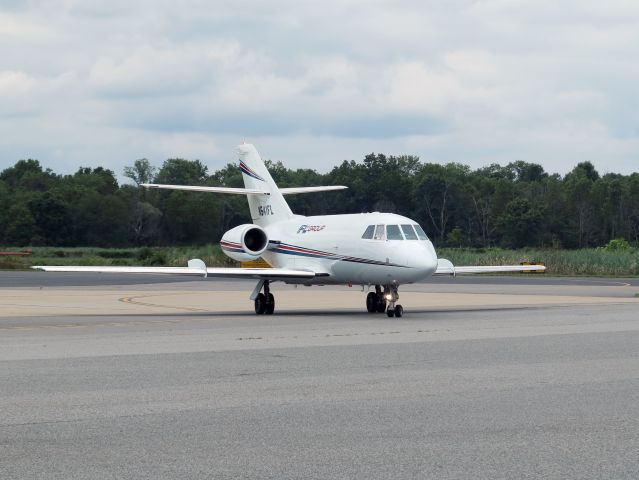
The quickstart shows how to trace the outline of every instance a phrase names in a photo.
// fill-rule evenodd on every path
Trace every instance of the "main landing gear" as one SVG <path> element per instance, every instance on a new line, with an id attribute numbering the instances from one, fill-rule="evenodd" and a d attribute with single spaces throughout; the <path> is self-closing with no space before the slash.
<path id="1" fill-rule="evenodd" d="M 396 285 L 385 285 L 383 293 L 380 285 L 375 285 L 375 292 L 369 292 L 366 298 L 366 305 L 368 313 L 382 313 L 386 311 L 388 317 L 402 317 L 403 313 L 403 307 L 395 302 L 399 299 L 398 289 Z"/>
<path id="2" fill-rule="evenodd" d="M 263 287 L 264 293 L 258 293 L 254 301 L 255 309 L 255 314 L 273 314 L 275 306 L 275 302 L 274 297 L 270 290 L 269 280 L 264 280 Z"/>

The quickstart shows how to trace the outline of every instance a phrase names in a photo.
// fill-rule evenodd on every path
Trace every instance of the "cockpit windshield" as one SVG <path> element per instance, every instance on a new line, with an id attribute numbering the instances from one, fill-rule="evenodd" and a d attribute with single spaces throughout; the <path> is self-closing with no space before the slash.
<path id="1" fill-rule="evenodd" d="M 418 236 L 420 240 L 428 240 L 428 238 L 426 234 L 420 225 L 416 224 L 414 225 L 413 225 Z"/>
<path id="2" fill-rule="evenodd" d="M 404 235 L 407 240 L 417 240 L 418 238 L 413 228 L 410 224 L 402 224 L 401 227 L 402 230 Z"/>
<path id="3" fill-rule="evenodd" d="M 361 238 L 364 239 L 372 239 L 375 228 L 375 226 L 373 225 L 369 225 L 366 229 Z"/>
<path id="4" fill-rule="evenodd" d="M 361 239 L 374 240 L 428 240 L 428 237 L 419 224 L 407 224 L 397 225 L 391 224 L 387 225 L 381 224 L 375 225 L 368 225 L 362 235 Z"/>
<path id="5" fill-rule="evenodd" d="M 398 225 L 387 225 L 386 229 L 387 237 L 388 240 L 404 240 L 404 238 L 402 234 Z"/>

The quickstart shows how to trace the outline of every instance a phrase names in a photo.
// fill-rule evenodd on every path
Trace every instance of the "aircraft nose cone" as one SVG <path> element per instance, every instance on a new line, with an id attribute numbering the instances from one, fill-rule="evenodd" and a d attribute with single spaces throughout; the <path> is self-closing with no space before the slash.
<path id="1" fill-rule="evenodd" d="M 423 275 L 428 276 L 432 274 L 436 270 L 437 266 L 437 259 L 435 253 L 425 246 L 421 248 L 420 247 L 419 252 L 415 252 L 410 261 L 413 267 L 419 269 Z"/>
<path id="2" fill-rule="evenodd" d="M 424 257 L 421 263 L 420 268 L 421 268 L 430 272 L 431 273 L 435 271 L 437 267 L 437 259 L 433 257 L 429 252 L 428 254 L 424 255 Z"/>

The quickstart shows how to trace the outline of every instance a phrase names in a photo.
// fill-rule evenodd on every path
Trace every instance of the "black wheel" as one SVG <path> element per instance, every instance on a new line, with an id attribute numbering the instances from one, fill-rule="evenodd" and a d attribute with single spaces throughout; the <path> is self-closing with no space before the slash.
<path id="1" fill-rule="evenodd" d="M 386 301 L 383 296 L 378 296 L 377 299 L 376 309 L 378 313 L 384 313 L 384 312 L 386 309 Z"/>
<path id="2" fill-rule="evenodd" d="M 263 293 L 259 293 L 256 298 L 254 303 L 255 307 L 255 313 L 258 314 L 264 314 L 266 310 L 266 298 L 264 294 Z"/>
<path id="3" fill-rule="evenodd" d="M 265 312 L 267 314 L 273 314 L 275 306 L 275 302 L 274 297 L 272 293 L 269 293 L 266 299 Z"/>
<path id="4" fill-rule="evenodd" d="M 369 292 L 366 298 L 366 306 L 368 313 L 372 313 L 376 312 L 377 304 L 376 306 L 377 301 L 377 297 L 375 293 L 371 292 Z"/>
<path id="5" fill-rule="evenodd" d="M 394 315 L 394 311 L 393 309 L 389 307 L 386 312 L 388 317 L 393 317 Z"/>
<path id="6" fill-rule="evenodd" d="M 395 317 L 399 317 L 398 318 L 403 316 L 403 307 L 399 304 L 395 306 L 394 313 Z"/>

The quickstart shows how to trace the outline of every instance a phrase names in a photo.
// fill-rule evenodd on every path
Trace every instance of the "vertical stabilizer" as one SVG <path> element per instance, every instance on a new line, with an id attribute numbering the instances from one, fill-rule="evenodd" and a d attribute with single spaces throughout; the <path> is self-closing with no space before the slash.
<path id="1" fill-rule="evenodd" d="M 247 195 L 251 216 L 254 222 L 260 226 L 264 226 L 271 223 L 292 218 L 293 214 L 276 185 L 254 146 L 251 144 L 240 144 L 238 148 L 239 161 L 245 187 L 251 189 L 256 189 L 266 191 L 270 195 Z"/>

